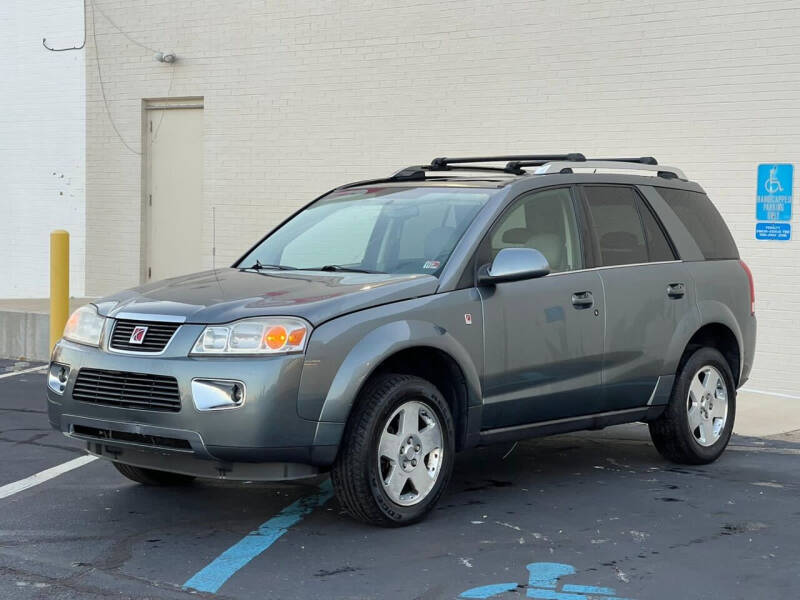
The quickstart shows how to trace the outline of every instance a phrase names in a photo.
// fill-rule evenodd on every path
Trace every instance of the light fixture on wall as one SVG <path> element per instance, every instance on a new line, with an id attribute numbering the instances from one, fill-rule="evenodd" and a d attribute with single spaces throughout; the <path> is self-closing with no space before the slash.
<path id="1" fill-rule="evenodd" d="M 154 60 L 158 62 L 165 63 L 174 63 L 177 59 L 176 54 L 172 53 L 157 52 L 154 56 Z"/>

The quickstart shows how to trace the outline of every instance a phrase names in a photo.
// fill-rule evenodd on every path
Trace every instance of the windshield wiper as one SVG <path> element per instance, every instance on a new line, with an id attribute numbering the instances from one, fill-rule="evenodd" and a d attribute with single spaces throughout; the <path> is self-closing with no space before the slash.
<path id="1" fill-rule="evenodd" d="M 264 264 L 259 261 L 261 260 L 257 260 L 253 265 L 249 267 L 245 267 L 245 269 L 260 270 L 272 270 L 270 269 L 279 270 L 296 270 L 296 267 L 289 266 L 276 264 Z"/>
<path id="2" fill-rule="evenodd" d="M 310 269 L 303 269 L 306 270 L 316 270 L 320 271 L 341 272 L 371 273 L 372 274 L 383 274 L 384 272 L 375 270 L 371 270 L 359 268 L 333 264 L 329 264 L 318 268 Z"/>

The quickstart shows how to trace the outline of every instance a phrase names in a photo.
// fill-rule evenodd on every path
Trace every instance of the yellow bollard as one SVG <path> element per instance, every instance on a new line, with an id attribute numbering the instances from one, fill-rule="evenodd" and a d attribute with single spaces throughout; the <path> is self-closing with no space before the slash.
<path id="1" fill-rule="evenodd" d="M 69 232 L 62 230 L 51 231 L 50 240 L 50 345 L 51 352 L 56 343 L 62 336 L 69 314 Z"/>

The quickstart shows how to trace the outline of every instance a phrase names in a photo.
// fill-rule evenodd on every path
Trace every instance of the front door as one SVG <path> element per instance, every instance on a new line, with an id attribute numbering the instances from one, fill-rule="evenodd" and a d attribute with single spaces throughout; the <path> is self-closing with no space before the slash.
<path id="1" fill-rule="evenodd" d="M 510 205 L 489 233 L 479 249 L 479 261 L 490 262 L 500 249 L 508 247 L 527 247 L 539 250 L 547 258 L 551 268 L 551 274 L 540 278 L 479 287 L 483 306 L 485 351 L 483 427 L 497 428 L 570 417 L 602 411 L 601 386 L 604 328 L 604 300 L 601 279 L 596 271 L 584 271 L 584 258 L 578 233 L 572 191 L 566 187 L 526 193 Z"/>

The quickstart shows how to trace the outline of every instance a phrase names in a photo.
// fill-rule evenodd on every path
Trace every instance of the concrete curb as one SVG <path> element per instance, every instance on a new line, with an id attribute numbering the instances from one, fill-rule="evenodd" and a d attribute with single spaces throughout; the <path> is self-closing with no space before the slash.
<path id="1" fill-rule="evenodd" d="M 33 299 L 0 299 L 0 359 L 7 358 L 18 360 L 40 361 L 47 362 L 49 358 L 49 298 L 35 298 Z M 72 297 L 69 301 L 69 312 L 92 301 L 92 298 Z"/>
<path id="2" fill-rule="evenodd" d="M 5 358 L 45 361 L 49 360 L 49 314 L 43 313 L 4 311 L 0 311 L 0 357 Z"/>

